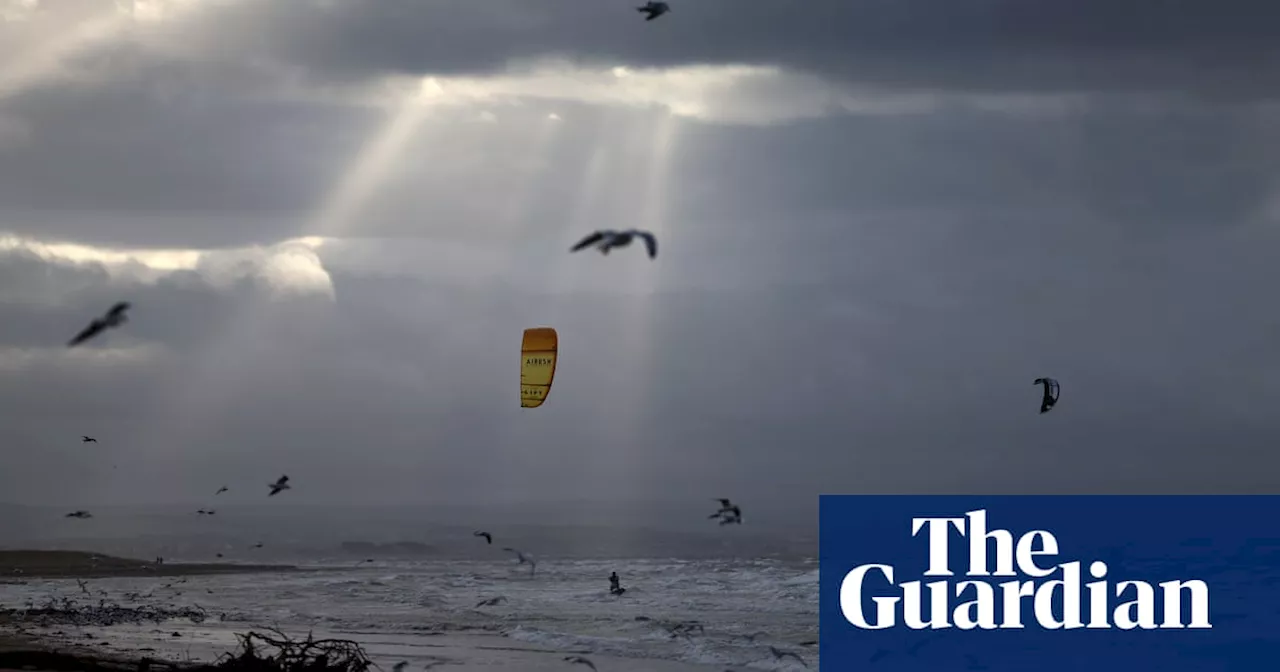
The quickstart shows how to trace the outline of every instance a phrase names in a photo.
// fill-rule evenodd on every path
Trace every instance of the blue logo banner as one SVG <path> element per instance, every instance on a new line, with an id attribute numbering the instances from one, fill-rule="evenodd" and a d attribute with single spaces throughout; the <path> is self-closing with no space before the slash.
<path id="1" fill-rule="evenodd" d="M 820 507 L 820 664 L 822 670 L 1042 672 L 1198 672 L 1280 670 L 1280 496 L 822 496 Z"/>

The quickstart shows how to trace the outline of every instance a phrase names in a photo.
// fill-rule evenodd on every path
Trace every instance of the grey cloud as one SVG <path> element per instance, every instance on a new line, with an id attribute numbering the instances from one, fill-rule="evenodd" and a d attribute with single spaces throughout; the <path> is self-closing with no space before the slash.
<path id="1" fill-rule="evenodd" d="M 336 299 L 272 299 L 260 278 L 217 283 L 209 265 L 146 280 L 103 266 L 54 264 L 22 252 L 0 254 L 0 439 L 25 458 L 0 474 L 0 485 L 17 501 L 175 501 L 224 482 L 257 484 L 286 468 L 299 484 L 298 502 L 677 498 L 686 501 L 728 492 L 766 508 L 828 491 L 1258 491 L 1274 487 L 1276 315 L 1268 296 L 1275 285 L 1276 111 L 1254 106 L 1091 100 L 1045 115 L 998 115 L 976 109 L 829 119 L 763 129 L 679 122 L 665 174 L 660 258 L 568 254 L 579 230 L 644 223 L 658 113 L 554 102 L 492 107 L 494 123 L 477 121 L 482 106 L 448 111 L 422 128 L 340 231 L 316 232 L 314 215 L 385 117 L 376 111 L 261 96 L 273 79 L 221 74 L 217 64 L 147 65 L 123 82 L 30 89 L 3 102 L 25 131 L 0 147 L 0 228 L 44 239 L 123 247 L 233 247 L 322 232 L 357 238 L 319 247 Z M 626 5 L 550 3 L 507 12 L 499 2 L 451 5 L 451 28 L 388 1 L 364 16 L 295 16 L 296 4 L 245 5 L 245 24 L 223 17 L 227 52 L 254 53 L 231 36 L 278 35 L 277 53 L 334 77 L 409 67 L 466 72 L 534 53 L 610 55 L 643 64 L 639 41 L 671 61 L 776 60 L 867 80 L 895 73 L 897 85 L 978 86 L 946 68 L 1000 74 L 984 58 L 1024 64 L 1043 86 L 1117 87 L 1075 45 L 1119 40 L 1137 3 L 1112 4 L 1113 19 L 1084 22 L 1095 3 L 1073 3 L 1080 20 L 938 14 L 955 32 L 915 25 L 887 32 L 889 6 L 853 2 L 772 16 L 780 5 L 687 3 L 655 25 L 637 24 Z M 550 403 L 531 413 L 516 408 L 516 349 L 521 328 L 547 324 L 560 328 L 564 351 Z M 136 302 L 135 320 L 91 349 L 133 346 L 142 358 L 107 363 L 60 349 L 72 332 L 119 297 Z M 1196 73 L 1172 46 L 1183 20 L 1164 17 L 1116 53 L 1159 65 L 1167 84 L 1196 88 Z M 1218 67 L 1254 48 L 1266 15 L 1232 29 L 1231 4 L 1215 4 L 1223 14 L 1185 44 L 1237 40 L 1200 67 Z M 394 29 L 360 43 L 369 52 L 322 59 L 320 48 L 345 49 L 393 15 L 419 45 L 398 51 Z M 1063 381 L 1063 404 L 1040 417 L 1032 379 L 1046 374 Z M 488 44 L 467 31 L 493 20 L 513 39 Z M 1075 65 L 1071 80 L 1048 78 L 1050 52 Z M 106 439 L 93 461 L 74 440 L 85 431 Z M 551 109 L 565 118 L 538 149 L 536 133 Z M 935 55 L 884 66 L 887 54 L 916 54 L 936 42 Z M 857 27 L 838 47 L 832 35 L 853 16 Z M 67 491 L 48 491 L 46 475 L 64 472 Z"/>
<path id="2" fill-rule="evenodd" d="M 659 66 L 736 62 L 776 64 L 826 74 L 856 83 L 923 89 L 1007 91 L 1199 91 L 1206 94 L 1248 98 L 1273 94 L 1279 18 L 1275 6 L 1263 0 L 1183 2 L 1175 8 L 1155 0 L 1085 0 L 1024 3 L 999 0 L 959 3 L 911 1 L 834 0 L 796 4 L 787 0 L 761 0 L 749 3 L 711 0 L 675 4 L 671 15 L 651 24 L 638 20 L 627 3 L 551 0 L 533 5 L 516 1 L 477 3 L 453 1 L 368 0 L 332 5 L 322 9 L 302 3 L 244 4 L 235 18 L 226 17 L 232 35 L 272 34 L 276 52 L 322 76 L 357 77 L 376 72 L 457 74 L 494 71 L 517 59 L 566 56 L 591 61 Z"/>

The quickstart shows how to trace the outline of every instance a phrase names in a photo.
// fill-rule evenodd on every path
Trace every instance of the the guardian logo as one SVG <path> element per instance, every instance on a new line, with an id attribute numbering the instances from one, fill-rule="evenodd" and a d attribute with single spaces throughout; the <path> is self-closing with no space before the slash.
<path id="1" fill-rule="evenodd" d="M 844 618 L 856 628 L 874 630 L 894 628 L 900 621 L 910 629 L 1022 629 L 1024 614 L 1044 629 L 1209 629 L 1209 588 L 1201 579 L 1159 582 L 1160 600 L 1155 587 L 1146 581 L 1126 580 L 1111 585 L 1106 579 L 1108 568 L 1102 560 L 1089 563 L 1087 571 L 1094 580 L 1082 585 L 1082 560 L 1054 563 L 1059 552 L 1057 539 L 1048 531 L 1032 530 L 1015 539 L 1010 531 L 1001 529 L 987 530 L 986 510 L 975 510 L 955 518 L 912 518 L 911 536 L 928 538 L 928 568 L 925 577 L 955 577 L 949 566 L 948 542 L 952 528 L 968 540 L 969 560 L 964 576 L 973 579 L 955 582 L 945 579 L 927 582 L 915 581 L 895 583 L 895 567 L 885 564 L 863 564 L 848 571 L 840 585 L 839 605 Z M 864 611 L 864 595 L 874 603 L 874 620 L 869 622 Z M 922 616 L 926 588 L 928 595 L 928 621 Z M 1013 577 L 999 583 L 985 577 Z M 1184 610 L 1183 595 L 1189 596 L 1189 610 Z M 1019 574 L 1030 579 L 1018 581 Z M 988 554 L 993 545 L 994 559 Z"/>

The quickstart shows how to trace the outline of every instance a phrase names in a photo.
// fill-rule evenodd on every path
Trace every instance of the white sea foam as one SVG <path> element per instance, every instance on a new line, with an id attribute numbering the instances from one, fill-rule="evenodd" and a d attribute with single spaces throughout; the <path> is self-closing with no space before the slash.
<path id="1" fill-rule="evenodd" d="M 75 581 L 32 580 L 23 585 L 0 585 L 0 604 L 18 608 L 28 601 L 40 603 L 55 595 L 86 603 L 105 598 L 124 602 L 124 593 L 139 592 L 146 603 L 197 605 L 210 612 L 209 622 L 196 626 L 162 626 L 166 635 L 178 627 L 184 651 L 221 650 L 233 643 L 230 633 L 269 625 L 299 632 L 311 628 L 350 634 L 380 651 L 425 650 L 415 641 L 428 633 L 488 633 L 551 649 L 646 660 L 765 669 L 790 669 L 771 660 L 768 644 L 797 651 L 816 661 L 816 650 L 798 643 L 817 639 L 817 572 L 809 565 L 768 561 L 711 561 L 671 560 L 598 561 L 546 558 L 532 577 L 526 567 L 505 561 L 377 562 L 299 573 L 189 577 L 184 584 L 174 579 L 125 578 L 89 580 L 93 596 L 84 595 Z M 156 639 L 153 626 L 94 628 L 94 638 L 115 639 L 121 646 L 135 646 Z M 696 620 L 704 629 L 686 636 L 671 635 L 669 625 Z M 609 595 L 607 576 L 617 570 L 627 591 L 621 598 Z M 507 602 L 477 608 L 480 601 L 501 595 Z M 412 651 L 386 654 L 413 657 Z"/>

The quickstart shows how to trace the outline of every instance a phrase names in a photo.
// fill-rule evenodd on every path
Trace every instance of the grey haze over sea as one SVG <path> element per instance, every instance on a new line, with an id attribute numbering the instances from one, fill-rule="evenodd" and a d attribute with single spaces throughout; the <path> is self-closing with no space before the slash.
<path id="1" fill-rule="evenodd" d="M 359 639 L 384 668 L 400 660 L 437 660 L 439 634 L 504 635 L 512 644 L 649 661 L 785 670 L 795 663 L 772 661 L 767 644 L 798 650 L 816 662 L 816 650 L 797 645 L 817 638 L 818 577 L 816 536 L 811 529 L 763 524 L 764 529 L 719 525 L 696 514 L 664 525 L 604 524 L 590 520 L 609 511 L 584 512 L 566 523 L 447 524 L 414 521 L 423 511 L 386 509 L 340 510 L 295 508 L 272 512 L 232 508 L 210 517 L 170 510 L 102 510 L 89 521 L 63 520 L 58 510 L 26 509 L 5 519 L 9 547 L 72 548 L 149 559 L 160 554 L 167 562 L 280 562 L 306 567 L 305 572 L 162 578 L 90 579 L 91 596 L 85 596 L 74 580 L 38 580 L 0 586 L 0 605 L 13 608 L 63 597 L 91 603 L 104 598 L 125 602 L 131 592 L 140 603 L 201 606 L 210 616 L 204 623 L 87 628 L 92 633 L 64 632 L 67 637 L 100 639 L 122 649 L 152 648 L 178 655 L 211 656 L 232 646 L 232 633 L 270 626 L 297 633 L 309 630 Z M 538 557 L 537 573 L 532 574 L 501 547 L 517 547 Z M 698 621 L 705 630 L 687 637 L 671 636 L 667 627 L 681 621 Z M 619 599 L 607 594 L 609 572 L 617 570 L 628 592 Z M 493 546 L 471 535 L 478 528 L 494 534 Z M 504 596 L 504 604 L 476 607 L 481 600 Z M 512 519 L 532 518 L 540 512 L 529 508 Z M 25 540 L 15 532 L 29 524 Z"/>

